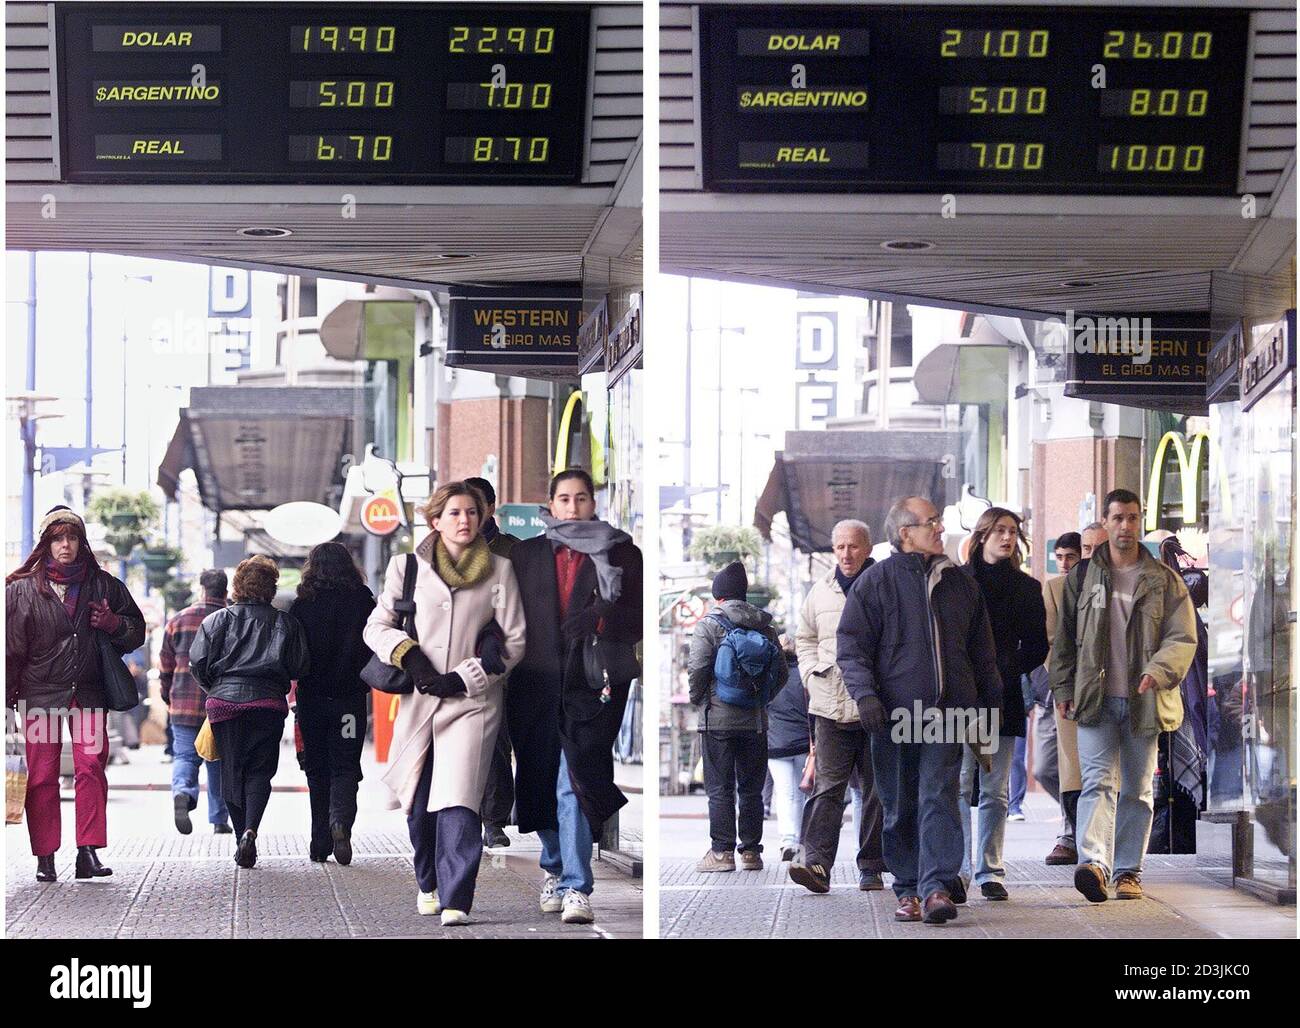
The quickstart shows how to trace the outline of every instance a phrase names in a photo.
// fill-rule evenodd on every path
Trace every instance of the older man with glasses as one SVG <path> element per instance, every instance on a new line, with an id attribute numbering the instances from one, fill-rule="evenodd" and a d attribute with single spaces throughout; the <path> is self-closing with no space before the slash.
<path id="1" fill-rule="evenodd" d="M 980 589 L 944 552 L 942 516 L 926 498 L 912 496 L 892 505 L 884 527 L 895 553 L 864 571 L 849 593 L 837 633 L 837 663 L 865 730 L 871 734 L 871 754 L 877 792 L 884 809 L 883 850 L 898 901 L 895 920 L 942 924 L 958 915 L 950 893 L 959 876 L 963 842 L 957 789 L 965 739 L 946 730 L 955 719 L 941 717 L 945 711 L 961 710 L 971 717 L 1000 705 L 1002 688 L 990 625 Z M 934 713 L 940 714 L 943 730 L 933 733 Z"/>

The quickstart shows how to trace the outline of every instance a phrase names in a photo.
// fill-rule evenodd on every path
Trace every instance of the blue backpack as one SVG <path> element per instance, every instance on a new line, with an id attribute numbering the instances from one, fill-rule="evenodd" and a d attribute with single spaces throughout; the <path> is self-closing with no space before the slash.
<path id="1" fill-rule="evenodd" d="M 717 696 L 722 701 L 741 708 L 754 709 L 767 706 L 785 685 L 785 663 L 777 646 L 758 630 L 737 627 L 717 609 L 709 613 L 723 628 L 725 633 L 715 656 L 714 671 Z"/>

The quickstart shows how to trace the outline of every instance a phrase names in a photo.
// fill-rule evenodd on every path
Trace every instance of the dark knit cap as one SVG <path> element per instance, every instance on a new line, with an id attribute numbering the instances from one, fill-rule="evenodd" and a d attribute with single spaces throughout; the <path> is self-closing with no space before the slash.
<path id="1" fill-rule="evenodd" d="M 743 564 L 739 561 L 733 561 L 718 573 L 713 580 L 712 587 L 713 597 L 718 600 L 744 600 L 748 590 L 748 578 Z"/>

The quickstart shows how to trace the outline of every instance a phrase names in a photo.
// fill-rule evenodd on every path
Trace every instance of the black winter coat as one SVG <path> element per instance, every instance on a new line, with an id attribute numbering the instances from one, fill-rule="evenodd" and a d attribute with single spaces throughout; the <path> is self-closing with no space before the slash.
<path id="1" fill-rule="evenodd" d="M 295 617 L 268 604 L 241 602 L 220 609 L 207 616 L 201 624 L 190 650 L 190 670 L 208 697 L 238 703 L 287 696 L 291 680 L 304 678 L 311 668 L 306 637 L 302 627 Z"/>
<path id="2" fill-rule="evenodd" d="M 837 633 L 837 660 L 849 695 L 857 702 L 870 694 L 879 698 L 889 713 L 901 708 L 910 713 L 917 699 L 924 707 L 992 709 L 1001 705 L 1002 690 L 991 630 L 981 593 L 971 577 L 945 557 L 927 558 L 920 554 L 897 552 L 858 575 L 849 593 Z M 936 654 L 934 642 L 937 633 L 943 653 Z M 938 574 L 931 592 L 927 580 Z M 939 676 L 940 655 L 942 668 L 942 691 Z"/>
<path id="3" fill-rule="evenodd" d="M 1025 702 L 1020 676 L 1030 674 L 1046 660 L 1049 647 L 1046 631 L 1046 615 L 1041 586 L 1035 579 L 1005 561 L 1005 567 L 977 569 L 975 561 L 981 558 L 977 555 L 962 568 L 980 588 L 988 612 L 1002 684 L 1001 719 L 1000 736 L 1023 738 L 1026 734 Z"/>
<path id="4" fill-rule="evenodd" d="M 367 587 L 352 589 L 334 589 L 321 591 L 310 597 L 295 599 L 288 612 L 300 622 L 306 637 L 311 669 L 305 676 L 299 676 L 296 696 L 299 702 L 321 699 L 349 698 L 368 693 L 369 689 L 360 678 L 361 671 L 373 653 L 362 639 L 362 631 L 377 602 Z"/>
<path id="5" fill-rule="evenodd" d="M 520 832 L 557 827 L 556 787 L 561 750 L 565 753 L 577 799 L 597 836 L 604 822 L 628 801 L 613 782 L 613 748 L 622 720 L 631 681 L 613 683 L 611 702 L 603 704 L 585 681 L 580 646 L 565 646 L 561 632 L 554 548 L 544 535 L 516 543 L 509 555 L 520 587 L 527 625 L 525 655 L 511 673 L 507 689 L 506 714 L 516 761 L 516 815 Z M 610 562 L 623 569 L 620 599 L 605 618 L 603 639 L 633 647 L 642 637 L 642 554 L 634 544 L 624 543 L 610 551 Z M 590 557 L 579 568 L 570 603 L 570 615 L 596 600 L 597 573 Z"/>
<path id="6" fill-rule="evenodd" d="M 807 754 L 810 750 L 810 729 L 807 704 L 807 696 L 799 672 L 797 658 L 789 655 L 783 655 L 789 666 L 787 683 L 768 706 L 768 757 L 775 759 Z"/>
<path id="7" fill-rule="evenodd" d="M 90 622 L 89 602 L 107 599 L 110 609 L 124 620 L 111 642 L 115 650 L 124 654 L 142 646 L 146 635 L 143 615 L 123 583 L 101 568 L 96 570 L 81 587 L 74 617 L 69 618 L 61 601 L 42 573 L 6 585 L 6 643 L 7 701 L 12 705 L 22 698 L 30 708 L 53 709 L 69 707 L 74 698 L 82 708 L 103 708 L 106 703 L 102 688 L 98 649 Z"/>

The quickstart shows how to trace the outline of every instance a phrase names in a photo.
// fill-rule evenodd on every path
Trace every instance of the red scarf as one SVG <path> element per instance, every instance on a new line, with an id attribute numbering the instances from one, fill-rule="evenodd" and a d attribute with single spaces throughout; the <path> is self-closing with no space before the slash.
<path id="1" fill-rule="evenodd" d="M 66 592 L 61 600 L 69 619 L 75 619 L 77 602 L 81 586 L 86 579 L 91 567 L 90 563 L 80 559 L 69 565 L 63 564 L 51 557 L 46 559 L 44 567 L 45 576 L 51 583 L 68 586 Z"/>

